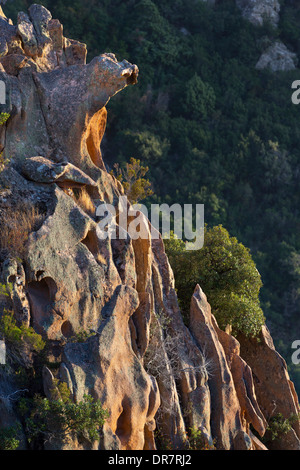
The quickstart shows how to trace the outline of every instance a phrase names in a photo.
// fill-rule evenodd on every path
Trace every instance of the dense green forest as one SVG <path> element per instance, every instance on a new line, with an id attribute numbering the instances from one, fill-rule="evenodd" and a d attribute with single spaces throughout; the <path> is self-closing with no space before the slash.
<path id="1" fill-rule="evenodd" d="M 153 185 L 154 194 L 148 201 L 153 202 L 205 204 L 205 222 L 211 227 L 221 224 L 250 250 L 262 278 L 261 304 L 277 348 L 289 363 L 292 352 L 291 343 L 298 338 L 300 323 L 300 108 L 291 103 L 291 83 L 300 78 L 300 70 L 274 73 L 256 70 L 255 65 L 265 47 L 278 37 L 294 52 L 300 54 L 300 8 L 285 0 L 281 2 L 281 20 L 276 30 L 268 24 L 262 27 L 255 27 L 242 17 L 234 2 L 229 0 L 218 2 L 213 8 L 200 0 L 89 0 L 42 0 L 43 4 L 63 23 L 65 36 L 84 41 L 88 45 L 89 59 L 103 52 L 114 52 L 119 60 L 125 58 L 140 68 L 139 83 L 116 96 L 108 105 L 109 113 L 108 127 L 103 146 L 104 158 L 109 170 L 116 161 L 121 165 L 135 157 L 150 168 L 148 175 Z M 8 0 L 4 12 L 15 21 L 17 12 L 26 9 L 32 2 L 28 0 Z M 300 387 L 300 367 L 289 364 L 290 371 L 299 393 Z"/>

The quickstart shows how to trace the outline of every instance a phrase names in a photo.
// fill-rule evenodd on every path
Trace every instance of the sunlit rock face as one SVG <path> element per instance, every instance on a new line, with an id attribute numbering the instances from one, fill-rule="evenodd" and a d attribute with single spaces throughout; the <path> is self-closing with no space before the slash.
<path id="1" fill-rule="evenodd" d="M 68 39 L 63 36 L 63 28 L 59 21 L 52 19 L 50 12 L 40 5 L 31 5 L 28 14 L 19 12 L 17 25 L 10 24 L 6 18 L 0 16 L 0 60 L 2 72 L 0 78 L 5 81 L 7 90 L 7 105 L 5 111 L 11 114 L 12 118 L 6 129 L 1 141 L 5 143 L 4 154 L 19 160 L 26 157 L 47 156 L 57 162 L 69 162 L 79 166 L 96 166 L 103 169 L 100 146 L 106 123 L 106 111 L 104 107 L 111 97 L 129 84 L 133 84 L 137 82 L 138 68 L 125 60 L 118 62 L 113 54 L 103 54 L 86 64 L 87 47 L 80 42 Z"/>

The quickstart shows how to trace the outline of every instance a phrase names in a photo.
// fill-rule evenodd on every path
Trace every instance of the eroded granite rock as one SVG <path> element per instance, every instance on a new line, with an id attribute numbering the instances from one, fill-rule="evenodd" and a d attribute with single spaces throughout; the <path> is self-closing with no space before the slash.
<path id="1" fill-rule="evenodd" d="M 298 61 L 296 54 L 288 50 L 288 49 L 281 41 L 277 41 L 270 46 L 263 52 L 256 65 L 255 68 L 259 70 L 265 69 L 269 69 L 273 72 L 295 70 Z"/>

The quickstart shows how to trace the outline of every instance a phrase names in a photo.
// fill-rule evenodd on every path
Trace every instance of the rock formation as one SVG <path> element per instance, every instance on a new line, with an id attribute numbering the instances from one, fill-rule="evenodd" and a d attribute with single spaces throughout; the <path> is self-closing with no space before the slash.
<path id="1" fill-rule="evenodd" d="M 273 72 L 295 70 L 298 61 L 296 54 L 288 50 L 288 49 L 281 41 L 277 41 L 271 45 L 263 52 L 258 61 L 255 67 L 257 70 L 268 69 Z"/>
<path id="2" fill-rule="evenodd" d="M 280 3 L 278 0 L 236 0 L 237 6 L 241 9 L 243 16 L 254 24 L 260 26 L 266 21 L 270 22 L 272 25 L 276 27 L 279 21 Z"/>
<path id="3" fill-rule="evenodd" d="M 244 17 L 256 26 L 263 26 L 267 21 L 275 28 L 277 28 L 280 16 L 280 4 L 278 0 L 236 0 L 236 4 L 240 9 Z M 255 68 L 259 70 L 268 69 L 273 72 L 294 70 L 296 67 L 298 62 L 296 53 L 292 52 L 279 40 L 277 40 L 266 48 L 257 62 Z"/>
<path id="4" fill-rule="evenodd" d="M 0 296 L 0 316 L 7 307 L 13 310 L 17 324 L 32 328 L 48 342 L 41 375 L 44 393 L 49 399 L 58 382 L 66 384 L 75 403 L 79 403 L 86 394 L 100 400 L 109 413 L 99 442 L 79 442 L 74 438 L 65 443 L 56 439 L 44 445 L 50 449 L 92 449 L 154 450 L 158 444 L 174 449 L 187 449 L 190 427 L 201 432 L 202 446 L 220 449 L 265 449 L 258 436 L 264 436 L 275 399 L 279 411 L 287 418 L 300 410 L 284 361 L 275 350 L 265 329 L 259 344 L 244 338 L 241 343 L 219 328 L 202 289 L 197 285 L 191 301 L 190 326 L 185 325 L 178 305 L 173 274 L 160 237 L 151 237 L 151 225 L 144 215 L 139 214 L 142 228 L 149 236 L 145 239 L 132 239 L 128 233 L 117 239 L 99 237 L 96 208 L 108 202 L 118 209 L 118 198 L 124 194 L 123 187 L 105 168 L 100 149 L 107 116 L 105 105 L 114 94 L 137 81 L 138 68 L 125 60 L 118 62 L 113 54 L 103 54 L 86 64 L 86 46 L 78 42 L 64 38 L 62 25 L 41 5 L 32 5 L 28 13 L 19 13 L 17 26 L 10 23 L 3 14 L 0 18 L 0 79 L 5 82 L 7 91 L 6 111 L 11 116 L 1 130 L 0 143 L 3 156 L 12 158 L 11 165 L 1 173 L 0 218 L 0 283 L 11 286 L 10 297 Z M 20 389 L 14 378 L 0 364 L 0 430 L 21 420 L 10 396 Z M 20 238 L 4 239 L 5 227 L 17 221 L 10 215 L 23 213 L 27 204 L 32 208 L 28 241 L 22 230 L 22 223 L 13 226 Z M 286 448 L 300 448 L 299 430 L 296 424 L 294 431 L 278 442 Z M 33 368 L 33 358 L 27 357 L 22 367 Z M 83 331 L 89 333 L 82 341 L 73 341 Z M 26 439 L 22 434 L 21 447 L 26 448 Z M 83 200 L 78 196 L 83 190 L 85 195 Z"/>

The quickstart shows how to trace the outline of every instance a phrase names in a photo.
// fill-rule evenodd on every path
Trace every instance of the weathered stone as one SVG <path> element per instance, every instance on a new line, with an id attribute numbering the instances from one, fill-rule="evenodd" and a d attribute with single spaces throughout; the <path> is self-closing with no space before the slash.
<path id="1" fill-rule="evenodd" d="M 29 13 L 35 32 L 36 36 L 36 40 L 38 47 L 38 55 L 42 56 L 43 50 L 46 45 L 51 43 L 51 41 L 48 29 L 48 25 L 52 17 L 51 13 L 47 9 L 41 5 L 34 4 L 29 7 Z"/>
<path id="2" fill-rule="evenodd" d="M 97 184 L 91 178 L 78 168 L 69 163 L 56 163 L 43 157 L 33 157 L 25 160 L 22 166 L 22 172 L 24 176 L 33 181 L 40 183 L 56 183 L 61 187 L 73 188 L 76 187 L 88 186 L 97 187 Z"/>
<path id="3" fill-rule="evenodd" d="M 128 324 L 130 317 L 138 305 L 138 297 L 135 289 L 118 286 L 110 302 L 106 308 L 104 318 L 98 330 L 96 335 L 83 344 L 68 344 L 65 349 L 64 356 L 64 361 L 70 372 L 73 382 L 74 394 L 77 400 L 82 399 L 84 393 L 90 393 L 101 400 L 104 406 L 110 410 L 110 416 L 104 427 L 104 435 L 114 433 L 119 439 L 121 449 L 136 450 L 153 447 L 152 431 L 156 428 L 153 419 L 160 402 L 157 387 L 143 369 L 140 362 L 132 351 L 130 335 Z"/>
<path id="4" fill-rule="evenodd" d="M 300 411 L 298 400 L 290 381 L 285 361 L 275 349 L 271 336 L 266 326 L 264 326 L 258 340 L 240 336 L 239 340 L 241 347 L 241 356 L 252 369 L 257 400 L 260 408 L 268 422 L 273 417 L 280 414 L 285 418 L 289 418 Z M 269 446 L 279 449 L 299 449 L 299 444 L 300 430 L 299 421 L 293 423 L 293 429 L 287 434 L 281 434 L 279 438 L 274 442 L 270 441 Z"/>
<path id="5" fill-rule="evenodd" d="M 257 402 L 251 369 L 247 364 L 240 356 L 240 346 L 238 341 L 229 334 L 221 330 L 220 330 L 214 317 L 212 315 L 212 323 L 225 352 L 227 361 L 233 377 L 234 384 L 241 409 L 241 417 L 242 421 L 246 421 L 246 429 L 248 434 L 250 423 L 258 433 L 262 436 L 264 435 L 267 425 L 266 421 L 261 411 Z"/>
<path id="6" fill-rule="evenodd" d="M 8 53 L 8 51 L 13 52 L 12 48 L 16 45 L 17 37 L 16 39 L 17 32 L 17 28 L 9 23 L 9 22 L 5 16 L 0 15 L 0 57 L 2 57 Z"/>
<path id="7" fill-rule="evenodd" d="M 22 40 L 24 51 L 27 56 L 34 58 L 38 55 L 38 46 L 37 39 L 35 33 L 34 26 L 30 20 L 28 15 L 23 12 L 18 13 L 18 22 L 17 31 Z"/>
<path id="8" fill-rule="evenodd" d="M 251 430 L 250 429 L 249 434 L 251 438 L 254 450 L 268 450 L 266 446 L 251 432 Z"/>
<path id="9" fill-rule="evenodd" d="M 297 55 L 294 53 L 288 50 L 286 46 L 280 41 L 276 41 L 273 45 L 269 46 L 266 51 L 263 52 L 256 65 L 255 68 L 259 70 L 265 69 L 269 69 L 273 72 L 295 70 L 297 63 Z"/>
<path id="10" fill-rule="evenodd" d="M 19 54 L 9 54 L 1 58 L 1 63 L 6 73 L 17 76 L 21 68 L 23 68 L 28 63 L 28 59 L 23 55 Z"/>
<path id="11" fill-rule="evenodd" d="M 238 434 L 239 447 L 249 446 L 242 437 L 244 436 L 240 413 L 240 407 L 231 372 L 228 366 L 223 348 L 219 341 L 215 330 L 213 326 L 211 311 L 205 295 L 199 286 L 197 286 L 191 301 L 190 322 L 190 329 L 198 344 L 201 349 L 212 362 L 213 374 L 208 378 L 208 382 L 211 398 L 211 406 L 214 411 L 211 417 L 212 434 L 217 440 L 216 446 L 221 449 L 231 449 L 236 448 L 235 438 Z"/>
<path id="12" fill-rule="evenodd" d="M 49 21 L 48 25 L 48 29 L 49 33 L 52 43 L 53 49 L 57 52 L 63 51 L 62 50 L 64 45 L 63 28 L 63 27 L 59 20 L 55 19 L 53 19 Z"/>
<path id="13" fill-rule="evenodd" d="M 86 45 L 77 41 L 65 38 L 64 39 L 64 44 L 63 44 L 66 61 L 67 66 L 78 64 L 82 64 L 83 66 L 86 62 L 87 50 Z"/>
<path id="14" fill-rule="evenodd" d="M 207 364 L 205 362 L 205 358 L 197 346 L 188 328 L 184 325 L 176 297 L 174 276 L 167 258 L 161 236 L 156 236 L 151 243 L 153 255 L 152 269 L 153 301 L 157 320 L 159 325 L 157 333 L 158 339 L 154 344 L 166 355 L 160 354 L 165 373 L 158 378 L 159 387 L 162 398 L 162 406 L 160 411 L 161 419 L 166 425 L 161 427 L 174 448 L 182 448 L 186 443 L 186 430 L 192 427 L 201 431 L 203 439 L 211 446 L 213 440 L 210 423 L 211 418 L 210 409 L 210 393 L 207 382 L 208 376 Z M 175 378 L 179 389 L 173 391 L 172 382 Z M 151 319 L 155 326 L 155 318 Z M 182 403 L 178 403 L 179 395 Z M 170 375 L 168 379 L 168 369 Z"/>
<path id="15" fill-rule="evenodd" d="M 43 383 L 44 392 L 47 398 L 50 400 L 54 398 L 58 399 L 59 397 L 59 392 L 57 386 L 56 386 L 54 377 L 52 373 L 48 367 L 44 366 L 42 371 Z"/>
<path id="16" fill-rule="evenodd" d="M 58 188 L 56 192 L 57 203 L 54 213 L 45 222 L 39 231 L 33 234 L 29 240 L 29 254 L 27 262 L 27 273 L 28 291 L 32 307 L 33 324 L 40 333 L 46 334 L 53 339 L 72 336 L 80 327 L 88 331 L 92 328 L 97 329 L 100 320 L 99 313 L 112 294 L 113 290 L 121 281 L 116 268 L 113 262 L 111 248 L 103 241 L 98 240 L 95 222 L 77 206 L 75 201 Z M 104 264 L 101 258 L 101 249 L 105 260 Z M 66 271 L 72 275 L 66 277 Z"/>
<path id="17" fill-rule="evenodd" d="M 265 21 L 269 21 L 273 26 L 277 26 L 279 20 L 280 4 L 278 0 L 236 0 L 237 6 L 241 9 L 243 16 L 255 25 L 262 26 Z"/>
<path id="18" fill-rule="evenodd" d="M 66 384 L 67 387 L 70 392 L 70 398 L 72 399 L 74 398 L 74 394 L 73 385 L 71 377 L 69 370 L 63 362 L 60 364 L 59 371 L 59 377 L 61 382 Z"/>

